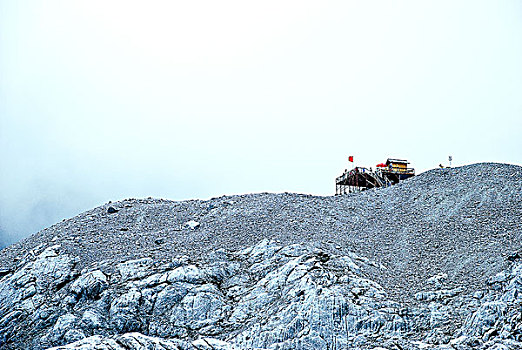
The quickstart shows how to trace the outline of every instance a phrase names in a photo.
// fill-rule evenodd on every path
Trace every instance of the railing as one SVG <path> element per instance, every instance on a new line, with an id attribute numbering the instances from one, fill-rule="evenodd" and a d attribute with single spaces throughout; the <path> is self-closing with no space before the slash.
<path id="1" fill-rule="evenodd" d="M 339 182 L 343 180 L 345 180 L 350 176 L 352 176 L 356 174 L 360 174 L 371 173 L 367 168 L 361 167 L 356 167 L 352 169 L 348 171 L 347 171 L 340 176 L 336 178 L 336 181 Z"/>
<path id="2" fill-rule="evenodd" d="M 415 171 L 414 168 L 406 168 L 394 167 L 378 167 L 374 170 L 362 167 L 356 167 L 350 170 L 346 170 L 342 175 L 336 177 L 336 194 L 345 194 L 347 189 L 349 193 L 355 192 L 369 188 L 380 187 L 387 187 L 415 175 Z"/>
<path id="3" fill-rule="evenodd" d="M 356 167 L 352 169 L 348 171 L 347 171 L 340 176 L 336 178 L 336 184 L 339 184 L 343 182 L 346 182 L 349 178 L 356 179 L 355 181 L 357 181 L 357 175 L 370 176 L 371 178 L 375 178 L 376 174 L 368 169 L 363 167 Z M 361 179 L 361 181 L 365 181 L 363 180 Z"/>
<path id="4" fill-rule="evenodd" d="M 391 169 L 388 167 L 379 167 L 377 169 L 383 172 L 393 173 L 408 174 L 415 174 L 415 169 L 413 168 L 406 168 L 392 167 Z"/>

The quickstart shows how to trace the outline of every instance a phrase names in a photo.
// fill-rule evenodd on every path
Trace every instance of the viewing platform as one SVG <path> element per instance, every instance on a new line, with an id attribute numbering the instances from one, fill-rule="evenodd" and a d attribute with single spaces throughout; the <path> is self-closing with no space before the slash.
<path id="1" fill-rule="evenodd" d="M 347 170 L 340 176 L 336 178 L 336 195 L 358 192 L 368 189 L 382 187 L 387 187 L 398 183 L 415 175 L 415 168 L 408 168 L 409 162 L 405 160 L 388 158 L 386 163 L 377 164 L 375 171 L 371 168 L 361 167 L 355 167 L 351 170 Z"/>

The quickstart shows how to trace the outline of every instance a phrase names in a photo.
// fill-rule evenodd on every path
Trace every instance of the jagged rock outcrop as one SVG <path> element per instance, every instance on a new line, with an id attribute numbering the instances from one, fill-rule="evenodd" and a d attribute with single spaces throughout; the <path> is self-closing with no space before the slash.
<path id="1" fill-rule="evenodd" d="M 92 342 L 112 343 L 109 336 L 137 332 L 160 338 L 179 339 L 196 343 L 200 337 L 217 337 L 241 348 L 267 348 L 275 346 L 282 349 L 335 348 L 354 341 L 364 344 L 366 336 L 390 337 L 408 331 L 409 325 L 398 304 L 386 299 L 386 293 L 380 285 L 360 275 L 368 261 L 356 256 L 334 256 L 299 245 L 281 246 L 272 241 L 265 240 L 256 245 L 238 252 L 218 251 L 210 255 L 204 263 L 196 263 L 183 256 L 161 266 L 147 258 L 117 264 L 113 272 L 104 272 L 104 262 L 90 270 L 76 271 L 71 257 L 66 253 L 59 254 L 59 245 L 48 248 L 11 275 L 5 276 L 1 281 L 0 295 L 3 301 L 0 311 L 5 315 L 0 328 L 5 346 L 23 343 L 26 348 L 42 348 L 66 344 L 92 336 Z M 17 333 L 18 328 L 40 323 L 34 332 L 39 335 L 26 344 L 25 334 Z M 177 346 L 166 342 L 162 347 Z"/>
<path id="2" fill-rule="evenodd" d="M 105 207 L 61 223 L 1 252 L 0 299 L 0 349 L 347 349 L 522 349 L 522 262 L 520 258 L 522 172 L 519 167 L 487 164 L 427 173 L 394 187 L 343 198 L 290 195 L 259 195 L 175 203 L 128 201 L 110 204 L 118 210 L 109 214 Z M 196 239 L 210 243 L 206 251 L 190 242 Z M 498 175 L 506 189 L 488 180 L 492 174 Z M 237 236 L 235 241 L 225 232 L 228 227 Z M 446 181 L 456 184 L 453 188 L 442 188 Z M 113 255 L 105 251 L 107 245 L 115 247 Z M 477 176 L 477 171 L 489 174 L 484 180 Z M 96 220 L 107 223 L 101 232 Z M 268 235 L 267 225 L 277 226 Z M 474 175 L 475 183 L 464 184 Z M 261 202 L 270 208 L 254 207 Z M 424 194 L 429 188 L 433 196 Z"/>
<path id="3" fill-rule="evenodd" d="M 372 262 L 355 254 L 348 256 L 336 256 L 301 245 L 282 246 L 273 241 L 264 240 L 252 247 L 239 251 L 218 250 L 202 262 L 195 262 L 183 256 L 161 265 L 148 258 L 119 263 L 111 273 L 104 262 L 80 272 L 75 269 L 74 260 L 57 245 L 46 248 L 15 271 L 0 280 L 0 338 L 2 348 L 107 349 L 323 349 L 372 348 L 379 344 L 385 348 L 405 348 L 418 349 L 432 347 L 437 349 L 500 348 L 516 348 L 522 345 L 522 263 L 515 261 L 510 269 L 492 278 L 488 287 L 471 295 L 462 295 L 462 290 L 444 289 L 443 277 L 435 276 L 434 290 L 417 293 L 420 305 L 408 308 L 390 299 L 382 286 L 364 276 L 375 267 Z M 446 323 L 460 313 L 466 315 L 464 323 L 455 334 L 444 333 Z"/>

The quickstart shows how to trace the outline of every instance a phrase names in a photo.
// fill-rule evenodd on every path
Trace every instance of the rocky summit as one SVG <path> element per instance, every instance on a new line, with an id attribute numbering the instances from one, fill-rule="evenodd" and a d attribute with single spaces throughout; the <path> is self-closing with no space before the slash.
<path id="1" fill-rule="evenodd" d="M 391 187 L 342 196 L 322 197 L 298 194 L 254 194 L 177 202 L 157 199 L 130 199 L 104 205 L 54 225 L 0 251 L 0 349 L 9 349 L 315 349 L 369 349 L 380 350 L 435 349 L 522 349 L 522 166 L 482 163 L 456 168 L 431 170 Z"/>

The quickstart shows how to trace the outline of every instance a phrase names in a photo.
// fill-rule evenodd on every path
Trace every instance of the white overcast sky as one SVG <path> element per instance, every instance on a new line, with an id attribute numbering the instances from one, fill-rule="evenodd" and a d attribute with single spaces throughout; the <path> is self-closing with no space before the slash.
<path id="1" fill-rule="evenodd" d="M 522 1 L 418 1 L 269 1 L 174 1 L 54 1 L 0 0 L 0 230 L 0 241 L 13 241 L 58 221 L 111 200 L 151 196 L 178 200 L 255 192 L 296 192 L 329 195 L 335 193 L 334 178 L 348 166 L 347 156 L 354 155 L 357 165 L 374 166 L 389 157 L 408 158 L 419 173 L 446 161 L 453 154 L 454 166 L 484 161 L 522 164 Z"/>

